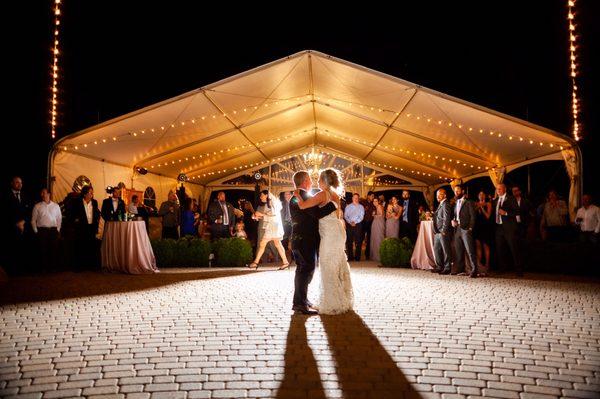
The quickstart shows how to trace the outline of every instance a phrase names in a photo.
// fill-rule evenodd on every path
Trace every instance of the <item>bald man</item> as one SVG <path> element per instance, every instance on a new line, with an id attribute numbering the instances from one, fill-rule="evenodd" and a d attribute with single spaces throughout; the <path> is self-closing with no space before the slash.
<path id="1" fill-rule="evenodd" d="M 496 186 L 496 197 L 492 203 L 492 212 L 493 224 L 495 227 L 496 251 L 497 251 L 500 270 L 507 270 L 509 262 L 507 258 L 511 258 L 518 276 L 522 276 L 523 272 L 523 266 L 520 254 L 518 240 L 518 232 L 517 215 L 519 215 L 519 207 L 515 198 L 508 195 L 506 185 L 501 183 Z"/>

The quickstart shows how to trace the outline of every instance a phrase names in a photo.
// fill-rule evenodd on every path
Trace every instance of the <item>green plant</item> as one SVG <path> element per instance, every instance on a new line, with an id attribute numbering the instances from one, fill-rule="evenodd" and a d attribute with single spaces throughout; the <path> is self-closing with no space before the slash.
<path id="1" fill-rule="evenodd" d="M 208 266 L 211 247 L 210 242 L 196 238 L 191 237 L 183 237 L 178 240 L 169 239 L 152 241 L 152 246 L 156 259 L 158 267 L 204 267 Z"/>
<path id="2" fill-rule="evenodd" d="M 227 239 L 222 239 L 216 246 L 217 250 L 216 254 L 217 262 L 220 266 L 234 266 L 238 267 L 243 266 L 252 261 L 253 253 L 250 242 L 244 239 L 238 238 L 229 238 Z"/>
<path id="3" fill-rule="evenodd" d="M 175 240 L 171 239 L 160 239 L 154 240 L 151 243 L 158 267 L 168 267 L 172 265 L 174 254 L 174 250 Z"/>
<path id="4" fill-rule="evenodd" d="M 211 251 L 211 246 L 209 242 L 205 240 L 195 238 L 190 240 L 188 248 L 188 259 L 194 266 L 205 267 L 209 265 L 209 258 Z"/>
<path id="5" fill-rule="evenodd" d="M 382 266 L 393 267 L 409 266 L 410 260 L 414 246 L 410 240 L 406 237 L 402 239 L 394 238 L 387 238 L 382 241 L 379 251 L 380 251 L 380 258 Z"/>

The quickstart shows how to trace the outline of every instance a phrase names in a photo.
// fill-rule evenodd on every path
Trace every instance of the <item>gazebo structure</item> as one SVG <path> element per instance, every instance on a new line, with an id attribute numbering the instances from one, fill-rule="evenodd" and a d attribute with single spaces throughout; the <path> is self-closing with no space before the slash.
<path id="1" fill-rule="evenodd" d="M 255 176 L 277 191 L 292 188 L 291 174 L 300 169 L 307 169 L 315 173 L 323 167 L 335 167 L 342 170 L 348 190 L 358 191 L 406 188 L 423 192 L 428 202 L 432 203 L 434 190 L 453 181 L 464 181 L 488 175 L 494 183 L 501 182 L 507 172 L 531 163 L 548 160 L 564 160 L 571 182 L 570 211 L 578 204 L 581 191 L 581 155 L 576 142 L 568 137 L 548 129 L 316 51 L 303 51 L 67 136 L 56 143 L 49 156 L 49 175 L 56 198 L 62 198 L 75 188 L 74 181 L 89 181 L 102 187 L 122 182 L 126 186 L 163 199 L 178 183 L 178 178 L 185 180 L 188 191 L 202 199 L 204 209 L 212 190 L 238 188 L 254 189 Z"/>

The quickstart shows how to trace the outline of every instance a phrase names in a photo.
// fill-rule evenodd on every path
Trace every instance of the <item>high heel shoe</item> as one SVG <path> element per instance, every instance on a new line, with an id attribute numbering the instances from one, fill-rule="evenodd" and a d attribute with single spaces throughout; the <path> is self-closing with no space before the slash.
<path id="1" fill-rule="evenodd" d="M 290 267 L 290 263 L 288 262 L 289 263 L 285 263 L 280 266 L 277 270 L 285 270 L 289 268 Z"/>
<path id="2" fill-rule="evenodd" d="M 258 264 L 254 262 L 253 262 L 250 264 L 246 266 L 250 269 L 257 270 L 258 268 Z"/>

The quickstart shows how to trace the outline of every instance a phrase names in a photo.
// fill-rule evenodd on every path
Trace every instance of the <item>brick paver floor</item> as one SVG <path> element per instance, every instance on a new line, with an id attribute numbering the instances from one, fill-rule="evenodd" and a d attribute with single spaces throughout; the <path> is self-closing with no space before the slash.
<path id="1" fill-rule="evenodd" d="M 274 397 L 278 398 L 389 397 L 473 398 L 479 396 L 520 399 L 561 397 L 598 398 L 600 389 L 600 283 L 531 277 L 524 279 L 499 278 L 475 279 L 402 269 L 382 269 L 365 264 L 353 266 L 352 274 L 356 298 L 355 313 L 338 316 L 290 316 L 293 271 L 263 271 L 248 273 L 238 270 L 166 270 L 155 276 L 131 276 L 82 273 L 18 279 L 2 287 L 0 311 L 0 397 L 47 398 L 70 397 L 187 398 Z M 313 282 L 310 295 L 314 300 L 317 287 Z"/>

